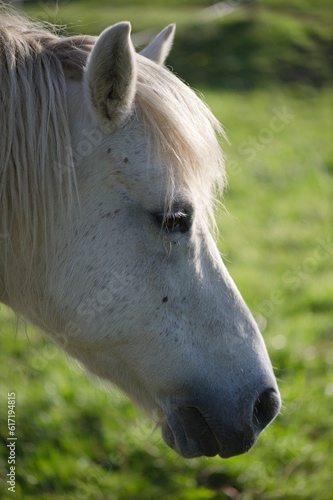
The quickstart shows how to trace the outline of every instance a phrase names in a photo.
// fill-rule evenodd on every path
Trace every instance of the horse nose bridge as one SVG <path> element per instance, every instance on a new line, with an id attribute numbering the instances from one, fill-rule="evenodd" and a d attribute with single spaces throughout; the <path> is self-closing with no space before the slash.
<path id="1" fill-rule="evenodd" d="M 198 324 L 202 323 L 206 329 L 218 335 L 222 331 L 227 335 L 234 337 L 239 335 L 246 336 L 259 333 L 257 326 L 251 313 L 242 296 L 225 267 L 222 261 L 217 262 L 209 260 L 209 266 L 204 266 L 205 271 L 203 280 L 194 283 L 190 282 L 190 295 L 196 304 L 196 309 L 193 308 L 193 303 L 189 304 L 191 307 L 190 314 L 196 316 Z"/>

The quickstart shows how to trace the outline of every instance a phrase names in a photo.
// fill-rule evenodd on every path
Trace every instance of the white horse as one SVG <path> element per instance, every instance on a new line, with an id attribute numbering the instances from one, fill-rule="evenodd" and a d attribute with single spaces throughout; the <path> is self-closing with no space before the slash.
<path id="1" fill-rule="evenodd" d="M 224 182 L 223 158 L 217 136 L 222 129 L 207 107 L 194 92 L 163 66 L 172 44 L 174 25 L 169 26 L 139 54 L 135 52 L 130 36 L 130 24 L 125 22 L 109 27 L 98 37 L 61 38 L 38 25 L 5 13 L 0 19 L 0 138 L 0 300 L 42 329 L 61 347 L 91 372 L 114 383 L 159 423 L 165 442 L 183 457 L 214 456 L 228 457 L 248 451 L 263 429 L 273 420 L 280 408 L 280 397 L 264 342 L 254 320 L 225 268 L 210 232 L 215 186 Z"/>

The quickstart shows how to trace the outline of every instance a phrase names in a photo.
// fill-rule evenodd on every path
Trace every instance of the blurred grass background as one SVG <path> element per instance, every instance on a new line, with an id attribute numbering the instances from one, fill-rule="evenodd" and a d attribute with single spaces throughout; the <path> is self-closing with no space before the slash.
<path id="1" fill-rule="evenodd" d="M 108 25 L 121 20 L 131 20 L 134 32 L 145 31 L 148 39 L 170 22 L 177 22 L 177 38 L 167 64 L 179 75 L 203 93 L 207 102 L 226 128 L 231 144 L 226 146 L 229 187 L 224 201 L 229 213 L 218 213 L 219 246 L 231 274 L 261 327 L 277 375 L 284 404 L 281 413 L 248 454 L 227 460 L 215 459 L 183 460 L 167 448 L 144 416 L 137 415 L 129 402 L 114 389 L 103 390 L 90 382 L 82 371 L 42 335 L 2 306 L 0 312 L 0 430 L 3 444 L 0 454 L 0 498 L 13 498 L 6 485 L 8 451 L 5 439 L 8 434 L 6 423 L 7 392 L 15 391 L 17 395 L 17 472 L 16 499 L 42 499 L 155 500 L 161 497 L 170 500 L 333 499 L 332 465 L 333 461 L 333 231 L 332 60 L 333 54 L 332 9 L 330 0 L 263 0 L 255 2 L 228 2 L 237 9 L 222 18 L 208 19 L 203 10 L 214 3 L 206 0 L 177 0 L 107 1 L 69 0 L 58 2 L 24 2 L 23 9 L 33 17 L 68 26 L 68 32 L 97 34 Z M 279 130 L 273 118 L 281 115 Z"/>

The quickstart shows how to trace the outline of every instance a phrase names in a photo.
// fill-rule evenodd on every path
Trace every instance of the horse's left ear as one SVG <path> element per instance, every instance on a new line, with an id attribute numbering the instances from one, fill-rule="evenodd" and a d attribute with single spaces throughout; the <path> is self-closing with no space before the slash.
<path id="1" fill-rule="evenodd" d="M 160 33 L 156 37 L 147 47 L 140 52 L 140 54 L 162 65 L 165 61 L 171 49 L 174 37 L 175 31 L 175 24 L 170 24 Z"/>
<path id="2" fill-rule="evenodd" d="M 93 48 L 87 63 L 85 79 L 89 100 L 93 111 L 102 127 L 110 131 L 117 126 L 122 124 L 131 111 L 134 99 L 136 89 L 137 65 L 135 51 L 133 44 L 130 37 L 131 27 L 130 23 L 126 22 L 121 22 L 104 30 L 97 40 Z"/>

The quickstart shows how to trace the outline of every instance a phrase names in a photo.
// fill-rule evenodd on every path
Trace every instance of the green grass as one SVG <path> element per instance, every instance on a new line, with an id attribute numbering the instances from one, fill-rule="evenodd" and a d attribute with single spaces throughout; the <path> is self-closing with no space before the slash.
<path id="1" fill-rule="evenodd" d="M 129 402 L 114 389 L 103 390 L 96 384 L 91 383 L 80 369 L 45 338 L 2 306 L 0 312 L 0 432 L 3 442 L 0 453 L 0 498 L 67 500 L 155 500 L 159 498 L 170 500 L 267 500 L 272 499 L 333 500 L 333 297 L 333 149 L 331 140 L 333 99 L 331 87 L 316 88 L 303 82 L 291 85 L 269 78 L 266 85 L 255 85 L 246 90 L 212 88 L 210 80 L 200 86 L 200 79 L 189 82 L 204 92 L 206 100 L 226 128 L 231 144 L 224 146 L 228 159 L 229 185 L 224 201 L 229 214 L 222 210 L 217 216 L 220 232 L 218 244 L 230 272 L 261 327 L 278 379 L 283 402 L 281 413 L 248 454 L 230 459 L 204 459 L 184 460 L 169 450 L 144 416 L 138 416 Z M 17 400 L 17 469 L 16 496 L 7 492 L 6 483 L 8 449 L 4 440 L 8 434 L 6 422 L 7 392 L 15 391 Z M 300 2 L 281 2 L 271 0 L 264 5 L 281 11 L 292 10 L 292 20 L 300 8 Z M 170 3 L 170 17 L 180 15 L 194 4 L 182 2 L 179 9 Z M 72 2 L 68 7 L 82 10 L 82 19 L 89 3 Z M 317 19 L 310 2 L 306 2 L 308 16 Z M 272 119 L 283 113 L 285 123 Z M 103 10 L 97 10 L 94 18 L 102 18 Z M 80 19 L 75 10 L 72 19 Z"/>
<path id="2" fill-rule="evenodd" d="M 61 2 L 57 6 L 55 2 L 32 2 L 27 4 L 25 11 L 31 16 L 57 24 L 66 24 L 71 32 L 93 34 L 98 34 L 108 26 L 114 23 L 126 20 L 131 20 L 133 32 L 152 29 L 157 33 L 158 29 L 163 27 L 170 23 L 176 22 L 180 25 L 191 23 L 199 7 L 189 2 L 187 5 L 178 5 L 176 9 L 172 3 L 162 1 L 157 5 L 151 2 L 144 4 L 134 1 L 129 3 L 120 1 L 114 2 L 107 1 L 99 2 L 98 9 L 94 3 L 88 0 L 83 1 Z"/>
<path id="3" fill-rule="evenodd" d="M 29 2 L 25 10 L 31 15 L 60 25 L 66 24 L 70 33 L 80 33 L 98 34 L 109 25 L 124 20 L 131 20 L 134 33 L 144 31 L 148 41 L 161 29 L 170 23 L 177 22 L 177 35 L 171 56 L 168 62 L 181 77 L 193 84 L 215 88 L 233 90 L 247 90 L 261 86 L 265 88 L 268 84 L 298 82 L 319 87 L 333 82 L 333 41 L 329 4 L 324 0 L 307 5 L 299 0 L 294 0 L 288 3 L 275 0 L 259 0 L 255 2 L 244 2 L 244 7 L 224 17 L 208 22 L 202 10 L 215 2 L 191 2 L 186 0 L 167 2 L 160 0 L 156 3 L 148 0 L 125 2 L 119 0 L 111 2 L 104 0 L 98 2 L 98 9 L 95 3 L 87 0 L 80 1 L 61 1 L 57 3 L 50 1 Z"/>

